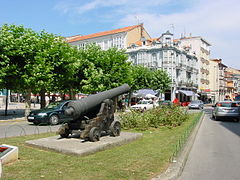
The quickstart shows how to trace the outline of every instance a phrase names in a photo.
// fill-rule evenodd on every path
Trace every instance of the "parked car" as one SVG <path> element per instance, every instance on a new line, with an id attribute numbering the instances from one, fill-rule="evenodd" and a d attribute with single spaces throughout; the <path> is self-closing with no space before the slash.
<path id="1" fill-rule="evenodd" d="M 220 101 L 222 102 L 218 102 L 214 105 L 213 106 L 214 108 L 212 112 L 212 118 L 215 120 L 219 120 L 221 118 L 232 118 L 236 120 L 237 121 L 239 121 L 240 117 L 240 102 L 236 101 Z"/>
<path id="2" fill-rule="evenodd" d="M 154 107 L 153 101 L 151 100 L 141 100 L 135 105 L 134 105 L 130 107 L 134 110 L 138 110 L 144 112 L 142 111 L 148 110 Z"/>
<path id="3" fill-rule="evenodd" d="M 64 111 L 67 107 L 68 103 L 72 100 L 67 100 L 65 101 L 60 101 L 52 102 L 47 106 L 44 108 L 39 110 L 35 110 L 31 111 L 27 118 L 28 122 L 32 122 L 36 125 L 41 124 L 46 124 L 57 125 L 57 124 L 71 119 L 68 117 L 65 115 L 64 116 Z"/>
<path id="4" fill-rule="evenodd" d="M 191 101 L 188 105 L 188 108 L 191 109 L 203 109 L 204 108 L 204 104 L 203 101 L 199 100 L 195 100 Z"/>

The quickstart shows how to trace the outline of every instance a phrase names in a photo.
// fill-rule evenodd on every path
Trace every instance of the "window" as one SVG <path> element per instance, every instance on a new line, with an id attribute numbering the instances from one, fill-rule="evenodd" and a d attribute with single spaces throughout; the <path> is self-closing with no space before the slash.
<path id="1" fill-rule="evenodd" d="M 112 46 L 117 48 L 120 49 L 124 48 L 124 41 L 122 36 L 115 36 L 117 37 L 113 37 L 112 42 Z"/>
<path id="2" fill-rule="evenodd" d="M 108 41 L 106 39 L 104 42 L 104 50 L 107 50 L 109 48 L 108 45 Z"/>
<path id="3" fill-rule="evenodd" d="M 178 78 L 180 74 L 180 70 L 178 69 L 177 68 L 176 73 L 177 78 Z"/>
<path id="4" fill-rule="evenodd" d="M 79 50 L 80 49 L 85 49 L 85 43 L 82 43 L 77 46 Z"/>
<path id="5" fill-rule="evenodd" d="M 165 39 L 167 44 L 170 44 L 171 43 L 171 39 L 172 38 L 168 37 Z"/>
<path id="6" fill-rule="evenodd" d="M 153 67 L 157 67 L 157 54 L 156 53 L 152 53 L 152 65 Z"/>
<path id="7" fill-rule="evenodd" d="M 187 79 L 191 79 L 191 73 L 189 72 L 186 73 Z"/>
<path id="8" fill-rule="evenodd" d="M 152 61 L 156 61 L 157 59 L 157 54 L 156 53 L 152 53 Z"/>
<path id="9" fill-rule="evenodd" d="M 136 64 L 137 66 L 137 60 L 135 55 L 131 55 L 131 60 L 135 66 Z"/>

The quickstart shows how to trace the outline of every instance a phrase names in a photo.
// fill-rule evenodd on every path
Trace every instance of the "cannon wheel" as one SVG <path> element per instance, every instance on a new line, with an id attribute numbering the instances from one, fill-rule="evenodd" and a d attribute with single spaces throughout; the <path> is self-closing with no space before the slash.
<path id="1" fill-rule="evenodd" d="M 69 127 L 67 123 L 63 124 L 62 124 L 59 129 L 58 132 L 58 133 L 61 137 L 62 138 L 66 138 L 70 135 L 68 134 L 71 134 L 71 130 L 70 132 Z"/>
<path id="2" fill-rule="evenodd" d="M 70 133 L 66 130 L 65 129 L 65 133 L 61 134 L 60 133 L 61 138 L 68 138 L 68 137 Z"/>
<path id="3" fill-rule="evenodd" d="M 95 142 L 100 140 L 100 132 L 99 128 L 95 127 L 94 127 L 90 130 L 89 135 L 89 137 L 90 141 Z"/>
<path id="4" fill-rule="evenodd" d="M 113 121 L 110 126 L 109 128 L 111 132 L 110 135 L 116 137 L 114 136 L 119 136 L 121 131 L 121 123 L 118 121 Z"/>

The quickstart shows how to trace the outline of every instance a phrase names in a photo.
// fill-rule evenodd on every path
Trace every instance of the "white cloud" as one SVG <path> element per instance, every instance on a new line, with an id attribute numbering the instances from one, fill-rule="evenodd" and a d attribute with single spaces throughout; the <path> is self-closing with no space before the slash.
<path id="1" fill-rule="evenodd" d="M 151 11 L 151 7 L 163 5 L 171 1 L 172 0 L 147 0 L 149 1 L 143 0 L 97 0 L 85 1 L 73 0 L 69 1 L 65 0 L 60 1 L 57 5 L 56 3 L 55 9 L 56 9 L 63 12 L 64 13 L 75 13 L 82 14 L 87 13 L 91 11 L 106 7 L 113 8 L 120 8 L 117 10 L 121 10 L 117 12 L 122 12 L 126 13 L 136 11 L 144 12 L 147 11 Z"/>
<path id="2" fill-rule="evenodd" d="M 238 51 L 239 41 L 237 41 L 240 31 L 240 2 L 236 0 L 220 0 L 218 1 L 203 1 L 195 4 L 192 8 L 176 13 L 165 14 L 157 13 L 149 13 L 129 14 L 121 18 L 118 25 L 121 26 L 132 24 L 136 24 L 136 20 L 134 17 L 136 16 L 143 22 L 146 29 L 153 37 L 159 36 L 167 30 L 174 31 L 175 36 L 180 37 L 180 35 L 186 33 L 186 35 L 192 34 L 194 36 L 201 36 L 212 44 L 212 58 L 222 58 L 225 64 L 240 69 L 240 63 L 236 63 L 239 61 L 239 55 Z M 171 28 L 171 24 L 174 24 L 174 28 L 175 29 Z"/>
<path id="3" fill-rule="evenodd" d="M 88 17 L 92 15 L 92 13 L 97 13 L 98 18 L 95 18 L 93 23 L 111 23 L 116 28 L 135 24 L 143 22 L 146 29 L 152 37 L 157 37 L 167 30 L 174 32 L 176 38 L 185 33 L 189 36 L 190 32 L 193 36 L 201 36 L 212 44 L 212 58 L 222 58 L 226 64 L 240 69 L 240 63 L 236 63 L 239 57 L 238 53 L 238 43 L 237 39 L 240 32 L 240 0 L 220 0 L 216 1 L 202 0 L 115 0 L 103 0 L 81 1 L 71 0 L 73 1 L 63 1 L 56 6 L 57 9 L 67 14 L 74 14 L 83 17 Z M 174 24 L 174 30 L 171 25 L 171 24 Z"/>

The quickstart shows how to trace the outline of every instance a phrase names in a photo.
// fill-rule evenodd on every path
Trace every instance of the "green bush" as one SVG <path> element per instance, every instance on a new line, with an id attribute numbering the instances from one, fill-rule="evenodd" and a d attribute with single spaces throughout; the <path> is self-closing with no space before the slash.
<path id="1" fill-rule="evenodd" d="M 158 107 L 154 108 L 144 112 L 144 113 L 133 111 L 129 113 L 125 113 L 121 115 L 121 122 L 124 130 L 125 129 L 129 129 L 146 130 L 150 128 L 157 128 L 162 126 L 173 127 L 180 126 L 183 122 L 189 118 L 188 114 L 186 114 L 184 109 L 178 106 L 172 105 L 174 106 L 164 107 L 166 106 Z"/>

